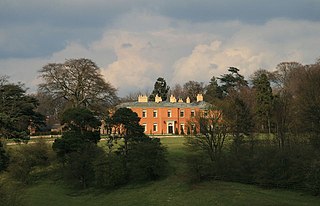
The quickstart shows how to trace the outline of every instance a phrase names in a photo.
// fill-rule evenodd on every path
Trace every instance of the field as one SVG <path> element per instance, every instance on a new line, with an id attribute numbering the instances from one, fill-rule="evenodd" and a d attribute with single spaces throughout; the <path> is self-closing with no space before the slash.
<path id="1" fill-rule="evenodd" d="M 283 190 L 269 190 L 260 188 L 255 186 L 226 182 L 214 181 L 197 184 L 188 184 L 185 172 L 185 151 L 182 138 L 164 138 L 161 140 L 168 149 L 168 159 L 171 166 L 170 174 L 167 178 L 158 181 L 141 184 L 128 185 L 112 191 L 107 191 L 87 190 L 79 192 L 71 189 L 61 183 L 50 180 L 41 181 L 27 189 L 25 200 L 26 204 L 31 206 L 44 205 L 48 206 L 55 205 L 61 206 L 66 205 L 70 206 L 75 205 L 79 206 L 84 205 L 133 205 L 192 205 L 285 205 L 320 205 L 320 198 L 311 196 L 300 192 L 295 192 Z"/>

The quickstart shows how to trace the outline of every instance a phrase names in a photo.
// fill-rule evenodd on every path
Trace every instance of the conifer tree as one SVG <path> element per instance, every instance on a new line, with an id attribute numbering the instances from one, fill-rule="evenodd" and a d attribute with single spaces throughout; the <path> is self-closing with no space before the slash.
<path id="1" fill-rule="evenodd" d="M 253 82 L 255 91 L 256 105 L 255 112 L 259 121 L 261 125 L 260 129 L 265 130 L 263 129 L 268 128 L 268 132 L 270 135 L 271 131 L 271 123 L 270 123 L 272 107 L 273 98 L 272 89 L 268 80 L 267 74 L 263 73 L 261 75 L 256 78 Z"/>
<path id="2" fill-rule="evenodd" d="M 149 96 L 148 100 L 150 101 L 154 101 L 156 96 L 157 95 L 162 98 L 162 101 L 166 101 L 167 99 L 168 92 L 170 88 L 167 84 L 164 78 L 160 77 L 156 80 L 156 81 L 154 85 L 154 89 L 150 96 Z"/>

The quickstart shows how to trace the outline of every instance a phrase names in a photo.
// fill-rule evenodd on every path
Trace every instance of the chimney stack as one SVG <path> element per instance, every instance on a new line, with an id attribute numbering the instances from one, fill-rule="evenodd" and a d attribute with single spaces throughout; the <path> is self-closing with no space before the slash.
<path id="1" fill-rule="evenodd" d="M 176 98 L 172 95 L 170 97 L 170 101 L 171 103 L 175 103 L 176 102 Z"/>
<path id="2" fill-rule="evenodd" d="M 148 102 L 148 97 L 145 95 L 139 95 L 138 98 L 138 102 Z"/>
<path id="3" fill-rule="evenodd" d="M 155 102 L 157 103 L 162 102 L 162 98 L 158 96 L 158 93 L 155 97 Z"/>
<path id="4" fill-rule="evenodd" d="M 197 102 L 203 101 L 203 95 L 202 94 L 198 94 L 197 97 Z"/>

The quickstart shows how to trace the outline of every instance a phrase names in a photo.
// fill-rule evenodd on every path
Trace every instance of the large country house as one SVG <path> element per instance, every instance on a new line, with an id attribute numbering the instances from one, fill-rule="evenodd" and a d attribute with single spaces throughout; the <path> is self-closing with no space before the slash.
<path id="1" fill-rule="evenodd" d="M 137 113 L 140 118 L 141 118 L 140 123 L 144 128 L 145 133 L 148 134 L 160 135 L 163 134 L 186 134 L 191 131 L 193 131 L 192 125 L 188 125 L 189 120 L 196 115 L 199 111 L 205 111 L 209 105 L 208 103 L 204 102 L 202 94 L 197 94 L 197 102 L 190 102 L 189 98 L 186 99 L 185 102 L 181 99 L 177 100 L 172 94 L 168 101 L 162 101 L 161 97 L 156 96 L 155 101 L 148 101 L 148 97 L 144 95 L 140 95 L 137 102 L 129 102 L 118 105 L 118 108 L 125 107 L 129 108 L 133 111 Z"/>

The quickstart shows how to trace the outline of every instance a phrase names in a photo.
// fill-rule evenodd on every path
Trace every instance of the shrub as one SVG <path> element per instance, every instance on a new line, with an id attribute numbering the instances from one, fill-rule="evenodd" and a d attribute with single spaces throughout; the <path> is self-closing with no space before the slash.
<path id="1" fill-rule="evenodd" d="M 9 157 L 7 153 L 1 140 L 0 141 L 0 172 L 4 170 L 8 167 L 9 161 Z"/>
<path id="2" fill-rule="evenodd" d="M 99 188 L 104 188 L 111 189 L 115 187 L 123 184 L 126 183 L 127 179 L 127 173 L 125 169 L 123 157 L 120 156 L 113 153 L 108 153 L 110 154 L 103 154 L 98 157 L 94 162 L 94 163 L 95 185 Z"/>
<path id="3" fill-rule="evenodd" d="M 127 164 L 129 172 L 129 176 L 131 180 L 136 180 L 140 181 L 149 180 L 153 180 L 157 179 L 162 176 L 166 173 L 166 166 L 167 162 L 165 158 L 166 149 L 162 146 L 158 138 L 146 138 L 146 140 L 139 142 L 133 142 L 130 144 L 130 148 L 128 156 L 128 160 Z"/>
<path id="4" fill-rule="evenodd" d="M 83 147 L 77 151 L 69 153 L 66 157 L 65 167 L 63 168 L 64 170 L 64 176 L 66 181 L 72 185 L 76 187 L 85 189 L 86 188 L 93 184 L 95 176 L 94 175 L 94 167 L 93 163 L 96 158 L 103 153 L 102 149 L 91 143 L 86 143 L 88 144 L 83 145 Z"/>
<path id="5" fill-rule="evenodd" d="M 307 178 L 306 185 L 311 192 L 315 195 L 320 195 L 320 161 L 318 158 L 311 163 L 309 171 L 307 175 Z"/>
<path id="6" fill-rule="evenodd" d="M 192 183 L 197 183 L 204 180 L 212 178 L 213 174 L 213 165 L 209 158 L 206 156 L 202 154 L 192 154 L 187 157 L 187 169 L 189 181 Z"/>
<path id="7" fill-rule="evenodd" d="M 16 149 L 12 151 L 11 156 L 10 163 L 8 168 L 8 172 L 11 177 L 15 179 L 24 183 L 30 183 L 32 179 L 31 173 L 36 167 L 41 166 L 47 166 L 51 161 L 53 157 L 52 151 L 49 145 L 43 141 L 36 142 L 38 143 L 27 145 L 21 145 Z"/>

